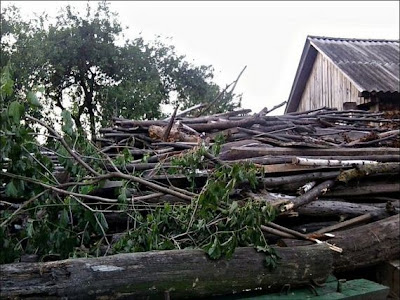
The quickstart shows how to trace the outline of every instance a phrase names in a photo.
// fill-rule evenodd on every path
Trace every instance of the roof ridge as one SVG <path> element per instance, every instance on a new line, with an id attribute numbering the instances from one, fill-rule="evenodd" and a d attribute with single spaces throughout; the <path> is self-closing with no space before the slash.
<path id="1" fill-rule="evenodd" d="M 317 36 L 309 35 L 308 34 L 307 39 L 321 39 L 325 40 L 344 41 L 355 41 L 353 42 L 360 41 L 379 42 L 394 42 L 399 43 L 400 41 L 400 40 L 392 39 L 377 39 L 359 38 L 345 38 L 335 37 Z"/>

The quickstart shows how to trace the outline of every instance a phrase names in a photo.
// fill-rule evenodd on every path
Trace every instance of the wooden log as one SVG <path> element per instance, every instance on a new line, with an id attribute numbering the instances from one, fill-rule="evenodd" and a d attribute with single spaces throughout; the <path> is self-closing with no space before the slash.
<path id="1" fill-rule="evenodd" d="M 340 160 L 312 159 L 301 157 L 295 157 L 292 161 L 293 164 L 296 164 L 304 166 L 344 166 L 363 165 L 378 164 L 378 162 L 376 161 L 364 160 Z"/>
<path id="2" fill-rule="evenodd" d="M 306 247 L 276 248 L 281 259 L 276 269 L 270 270 L 264 266 L 265 254 L 256 252 L 253 248 L 238 248 L 231 259 L 210 260 L 202 250 L 178 250 L 123 254 L 91 259 L 72 259 L 43 263 L 19 263 L 0 265 L 0 284 L 2 297 L 11 298 L 68 297 L 68 299 L 91 299 L 100 297 L 115 298 L 121 297 L 133 299 L 163 298 L 167 296 L 173 299 L 201 297 L 207 297 L 241 292 L 246 289 L 262 288 L 266 291 L 279 291 L 287 282 L 293 287 L 309 284 L 311 280 L 320 281 L 325 281 L 332 270 L 332 252 L 326 245 L 315 245 Z"/>
<path id="3" fill-rule="evenodd" d="M 245 159 L 231 160 L 225 161 L 228 163 L 232 163 L 242 161 L 252 162 L 252 163 L 264 165 L 279 164 L 291 163 L 292 162 L 292 158 L 290 157 L 275 157 L 267 156 L 265 157 L 257 157 Z"/>
<path id="4" fill-rule="evenodd" d="M 324 221 L 322 222 L 318 222 L 306 223 L 298 225 L 292 226 L 290 228 L 299 232 L 306 234 L 313 232 L 338 224 L 338 221 Z M 284 224 L 283 222 L 280 223 Z"/>
<path id="5" fill-rule="evenodd" d="M 328 179 L 330 180 L 325 181 L 321 183 L 302 195 L 292 200 L 287 204 L 280 208 L 282 212 L 292 209 L 296 209 L 313 201 L 314 201 L 320 196 L 324 194 L 335 184 L 334 180 Z"/>
<path id="6" fill-rule="evenodd" d="M 328 148 L 328 146 L 327 145 L 323 145 L 318 143 L 298 142 L 290 141 L 292 142 L 281 142 L 274 139 L 269 138 L 265 137 L 255 137 L 255 139 L 264 143 L 264 144 L 282 147 L 298 147 L 317 148 Z M 320 141 L 318 140 L 318 142 L 322 142 Z"/>
<path id="7" fill-rule="evenodd" d="M 232 142 L 228 142 L 221 145 L 221 153 L 224 152 L 228 151 L 233 147 L 243 146 L 248 145 L 260 145 L 262 144 L 258 141 L 253 139 L 246 139 L 244 140 L 236 141 Z"/>
<path id="8" fill-rule="evenodd" d="M 386 138 L 390 137 L 388 138 L 394 137 L 400 134 L 400 130 L 398 129 L 396 130 L 389 131 L 381 133 L 380 133 L 376 135 L 377 139 L 375 140 L 369 141 L 374 143 L 376 142 L 381 141 L 382 141 L 382 139 Z M 347 147 L 351 146 L 362 145 L 366 144 L 363 138 L 361 138 L 351 142 L 346 145 Z"/>
<path id="9" fill-rule="evenodd" d="M 269 188 L 282 186 L 284 185 L 296 183 L 299 187 L 311 181 L 320 180 L 325 180 L 335 178 L 341 173 L 338 171 L 328 171 L 326 172 L 313 172 L 295 175 L 286 176 L 278 177 L 266 177 L 262 179 L 262 183 L 265 187 Z"/>
<path id="10" fill-rule="evenodd" d="M 264 225 L 261 225 L 261 230 L 264 232 L 281 237 L 288 238 L 295 238 L 295 236 L 289 233 L 284 232 L 279 230 L 279 229 L 272 228 Z"/>
<path id="11" fill-rule="evenodd" d="M 338 216 L 356 217 L 368 213 L 375 219 L 381 219 L 389 216 L 388 212 L 386 212 L 385 208 L 381 208 L 353 203 L 338 201 L 327 201 L 319 200 L 298 208 L 297 211 L 300 215 L 308 216 L 321 217 Z"/>
<path id="12" fill-rule="evenodd" d="M 398 259 L 400 256 L 400 215 L 394 215 L 394 216 L 364 225 L 341 231 L 334 232 L 335 237 L 327 241 L 343 249 L 341 254 L 332 251 L 334 258 L 334 272 L 347 272 L 374 266 L 382 262 L 394 259 Z M 311 241 L 303 241 L 284 238 L 277 243 L 282 246 L 292 247 L 305 246 L 310 245 Z"/>
<path id="13" fill-rule="evenodd" d="M 310 115 L 312 113 L 319 112 L 323 112 L 330 111 L 337 112 L 337 110 L 336 108 L 322 107 L 323 108 L 319 108 L 311 110 L 300 112 L 292 112 L 285 114 L 289 116 L 293 116 Z"/>
<path id="14" fill-rule="evenodd" d="M 218 120 L 227 118 L 228 119 L 233 116 L 240 115 L 245 115 L 251 112 L 251 110 L 249 109 L 242 109 L 240 110 L 232 111 L 224 113 L 217 114 L 200 117 L 176 118 L 186 124 L 201 123 L 206 123 L 212 121 L 218 121 Z"/>
<path id="15" fill-rule="evenodd" d="M 344 229 L 344 228 L 353 226 L 357 224 L 367 222 L 371 220 L 372 219 L 372 215 L 370 213 L 366 213 L 357 217 L 335 224 L 325 227 L 313 232 L 313 234 L 321 234 L 336 231 L 340 229 Z"/>
<path id="16" fill-rule="evenodd" d="M 282 135 L 282 136 L 271 134 L 270 134 L 266 132 L 259 131 L 245 128 L 238 127 L 238 130 L 247 133 L 254 135 L 258 137 L 268 137 L 272 139 L 276 139 L 279 141 L 275 141 L 273 142 L 277 143 L 280 141 L 287 142 L 291 142 L 291 139 L 287 138 Z"/>
<path id="17" fill-rule="evenodd" d="M 179 103 L 175 108 L 173 113 L 170 119 L 169 121 L 168 119 L 168 125 L 165 130 L 162 139 L 163 141 L 167 141 L 168 138 L 174 122 L 177 113 L 178 107 L 179 109 Z"/>
<path id="18" fill-rule="evenodd" d="M 268 164 L 273 164 L 290 163 L 297 157 L 293 156 L 264 156 L 260 157 L 255 157 L 243 159 L 236 159 L 238 160 L 242 160 L 254 162 L 254 163 L 267 165 Z M 372 155 L 370 156 L 352 156 L 351 159 L 354 160 L 368 160 L 380 162 L 400 162 L 400 155 Z M 346 156 L 320 156 L 319 159 L 334 160 L 340 160 L 342 161 L 350 158 Z M 310 156 L 301 156 L 304 158 L 311 159 L 316 157 Z M 234 160 L 227 160 L 230 161 L 236 161 Z"/>
<path id="19" fill-rule="evenodd" d="M 335 156 L 333 155 L 344 156 L 377 155 L 399 155 L 399 148 L 345 148 L 323 149 L 315 149 L 293 148 L 271 147 L 231 147 L 233 148 L 220 159 L 231 160 L 241 158 L 241 159 L 253 157 L 258 157 L 268 155 L 281 155 L 302 156 Z"/>
<path id="20" fill-rule="evenodd" d="M 268 123 L 268 127 L 266 126 L 259 126 L 255 127 L 256 125 L 252 126 L 255 128 L 265 133 L 267 132 L 270 133 L 282 132 L 293 129 L 296 127 L 293 123 L 288 122 L 284 122 L 278 121 L 280 122 Z"/>
<path id="21" fill-rule="evenodd" d="M 202 132 L 206 132 L 214 130 L 224 130 L 229 128 L 238 127 L 249 127 L 253 125 L 254 124 L 263 122 L 264 121 L 260 118 L 256 117 L 249 117 L 242 120 L 234 121 L 218 121 L 213 123 L 199 124 L 191 124 L 190 127 L 197 131 Z"/>
<path id="22" fill-rule="evenodd" d="M 272 164 L 264 165 L 254 164 L 257 165 L 264 170 L 265 174 L 268 174 L 269 176 L 273 173 L 278 173 L 282 175 L 283 176 L 287 176 L 289 172 L 290 173 L 295 174 L 303 174 L 307 172 L 327 171 L 332 170 L 339 169 L 339 167 L 326 167 L 310 166 L 306 166 L 289 164 L 283 163 L 285 164 Z"/>
<path id="23" fill-rule="evenodd" d="M 355 196 L 368 195 L 374 194 L 393 193 L 398 193 L 400 190 L 400 183 L 375 183 L 373 184 L 366 184 L 362 186 L 338 186 L 331 190 L 326 193 L 325 196 L 330 197 Z"/>
<path id="24" fill-rule="evenodd" d="M 396 173 L 400 173 L 400 164 L 396 163 L 381 163 L 379 164 L 372 164 L 359 166 L 356 168 L 349 170 L 344 171 L 338 176 L 337 180 L 344 182 L 347 182 L 354 179 L 363 177 L 375 174 Z"/>
<path id="25" fill-rule="evenodd" d="M 349 117 L 335 116 L 331 116 L 323 115 L 325 116 L 320 116 L 321 119 L 339 120 L 344 121 L 348 121 L 355 122 L 353 121 L 371 122 L 379 123 L 384 122 L 391 123 L 395 123 L 400 121 L 400 119 L 393 119 L 375 118 L 355 118 Z"/>
<path id="26" fill-rule="evenodd" d="M 334 270 L 337 272 L 349 271 L 361 268 L 372 266 L 384 261 L 400 258 L 400 216 L 399 214 L 365 225 L 342 231 L 335 232 L 335 237 L 328 241 L 344 249 L 342 254 L 334 253 Z"/>
<path id="27" fill-rule="evenodd" d="M 360 203 L 358 204 L 368 205 L 381 208 L 392 207 L 399 209 L 400 207 L 400 200 L 388 200 L 387 202 L 381 203 L 376 203 L 372 202 Z M 384 197 L 377 197 L 378 199 L 381 198 L 386 198 Z"/>
<path id="28" fill-rule="evenodd" d="M 116 120 L 113 122 L 117 125 L 124 127 L 134 127 L 139 126 L 144 127 L 148 127 L 152 125 L 161 126 L 165 126 L 169 123 L 167 121 L 159 120 Z"/>

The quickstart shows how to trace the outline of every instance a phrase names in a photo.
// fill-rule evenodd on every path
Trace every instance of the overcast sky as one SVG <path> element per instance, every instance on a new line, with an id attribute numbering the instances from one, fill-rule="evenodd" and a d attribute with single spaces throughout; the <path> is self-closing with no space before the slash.
<path id="1" fill-rule="evenodd" d="M 211 65 L 215 68 L 215 81 L 222 86 L 232 82 L 243 68 L 248 65 L 234 91 L 243 94 L 242 106 L 256 112 L 265 107 L 271 108 L 288 98 L 305 41 L 307 35 L 354 38 L 399 39 L 399 1 L 251 1 L 111 1 L 111 8 L 119 13 L 121 23 L 130 27 L 126 32 L 126 38 L 135 38 L 141 31 L 144 38 L 151 40 L 157 35 L 173 38 L 170 43 L 174 45 L 178 53 L 186 55 L 188 60 L 198 65 L 202 64 Z M 44 11 L 51 16 L 55 15 L 59 8 L 68 4 L 84 9 L 87 1 L 1 1 L 2 6 L 12 3 L 20 7 L 24 15 L 32 16 L 33 12 L 40 13 Z M 284 112 L 282 108 L 278 113 Z"/>

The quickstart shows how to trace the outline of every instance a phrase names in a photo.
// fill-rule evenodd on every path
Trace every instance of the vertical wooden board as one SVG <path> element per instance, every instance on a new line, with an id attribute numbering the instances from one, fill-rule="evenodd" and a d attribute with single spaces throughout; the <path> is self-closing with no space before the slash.
<path id="1" fill-rule="evenodd" d="M 357 104 L 361 104 L 361 97 L 359 97 L 359 92 L 357 88 L 352 84 L 351 83 L 352 95 L 351 100 L 352 102 L 356 102 Z"/>
<path id="2" fill-rule="evenodd" d="M 304 109 L 305 111 L 310 109 L 311 95 L 311 90 L 310 86 L 311 82 L 308 87 L 307 94 L 307 98 L 305 102 L 304 103 Z"/>
<path id="3" fill-rule="evenodd" d="M 331 63 L 330 67 L 332 71 L 332 106 L 337 108 L 337 100 L 338 94 L 337 77 L 338 75 L 336 70 L 332 64 Z"/>
<path id="4" fill-rule="evenodd" d="M 338 69 L 337 68 L 338 77 L 338 81 L 339 89 L 337 103 L 338 105 L 338 109 L 341 110 L 343 109 L 343 102 L 348 98 L 347 95 L 348 92 L 346 88 L 345 87 L 345 82 L 343 81 L 344 77 L 342 72 Z"/>
<path id="5" fill-rule="evenodd" d="M 328 91 L 328 95 L 329 107 L 333 108 L 332 95 L 332 84 L 331 75 L 332 77 L 331 70 L 329 64 L 329 63 L 326 58 L 325 60 L 325 64 L 327 71 L 327 79 Z"/>
<path id="6" fill-rule="evenodd" d="M 321 57 L 318 57 L 318 74 L 317 78 L 318 82 L 318 100 L 317 98 L 318 107 L 323 107 L 324 105 L 322 92 L 323 88 L 322 83 L 322 68 Z"/>
<path id="7" fill-rule="evenodd" d="M 343 82 L 345 82 L 347 87 L 348 87 L 348 91 L 347 96 L 345 99 L 344 97 L 344 101 L 352 101 L 352 96 L 353 96 L 352 92 L 353 88 L 352 90 L 352 85 L 350 81 L 346 78 L 344 77 L 346 76 L 342 75 L 343 77 Z"/>
<path id="8" fill-rule="evenodd" d="M 340 101 L 341 109 L 343 109 L 343 104 L 344 102 L 349 101 L 350 90 L 349 90 L 347 82 L 343 74 L 340 70 L 338 70 L 340 77 L 340 84 L 342 87 L 342 92 L 340 96 Z"/>
<path id="9" fill-rule="evenodd" d="M 335 78 L 336 74 L 335 73 L 335 69 L 334 69 L 332 64 L 330 62 L 328 66 L 329 70 L 330 78 L 331 96 L 331 103 L 332 107 L 336 107 L 335 104 L 335 97 L 336 99 L 335 90 Z"/>
<path id="10" fill-rule="evenodd" d="M 328 86 L 327 78 L 326 59 L 323 58 L 321 59 L 322 63 L 322 87 L 323 101 L 324 99 L 323 105 L 330 108 L 329 103 L 328 95 L 327 91 L 329 87 Z"/>
<path id="11" fill-rule="evenodd" d="M 309 98 L 307 103 L 306 104 L 306 108 L 307 110 L 311 109 L 312 105 L 313 88 L 313 71 L 310 75 L 310 79 L 308 80 L 310 80 L 309 91 Z"/>
<path id="12" fill-rule="evenodd" d="M 314 107 L 317 108 L 320 106 L 320 101 L 319 97 L 320 93 L 319 78 L 319 66 L 318 62 L 315 63 L 317 63 L 316 65 L 314 77 Z"/>
<path id="13" fill-rule="evenodd" d="M 308 80 L 306 88 L 307 88 L 306 98 L 303 104 L 304 104 L 304 111 L 309 110 L 310 108 L 311 98 L 311 94 L 312 76 L 312 71 Z"/>
<path id="14" fill-rule="evenodd" d="M 315 109 L 316 97 L 316 69 L 314 68 L 312 76 L 311 94 L 311 109 Z"/>

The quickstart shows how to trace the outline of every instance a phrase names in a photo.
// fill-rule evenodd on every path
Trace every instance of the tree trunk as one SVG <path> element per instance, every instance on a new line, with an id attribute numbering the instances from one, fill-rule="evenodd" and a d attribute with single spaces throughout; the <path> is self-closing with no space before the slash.
<path id="1" fill-rule="evenodd" d="M 343 249 L 343 254 L 334 253 L 334 270 L 338 272 L 349 271 L 359 268 L 368 267 L 387 260 L 395 259 L 400 257 L 400 215 L 398 214 L 388 218 L 365 225 L 343 231 L 335 232 L 335 238 L 329 240 L 329 243 L 337 245 Z"/>
<path id="2" fill-rule="evenodd" d="M 298 208 L 297 211 L 300 215 L 309 216 L 319 217 L 342 216 L 354 217 L 362 215 L 368 213 L 370 213 L 372 217 L 376 219 L 380 219 L 388 217 L 389 215 L 385 208 L 380 208 L 368 205 L 364 205 L 355 203 L 351 203 L 342 201 L 329 201 L 319 200 Z"/>
<path id="3" fill-rule="evenodd" d="M 375 174 L 388 174 L 393 173 L 397 174 L 400 173 L 400 165 L 397 163 L 381 163 L 379 164 L 367 165 L 359 166 L 356 168 L 344 171 L 338 176 L 337 180 L 348 183 L 351 180 L 357 179 Z"/>
<path id="4" fill-rule="evenodd" d="M 184 298 L 207 297 L 226 294 L 239 293 L 246 289 L 262 288 L 268 291 L 279 291 L 283 285 L 290 283 L 291 288 L 309 283 L 312 279 L 318 281 L 324 281 L 332 271 L 332 252 L 326 245 L 315 245 L 307 247 L 276 248 L 281 259 L 276 269 L 271 270 L 264 266 L 265 254 L 256 252 L 253 248 L 238 248 L 231 259 L 210 260 L 202 250 L 179 250 L 146 252 L 142 253 L 122 254 L 106 257 L 87 259 L 72 259 L 43 263 L 17 263 L 0 266 L 1 295 L 5 298 L 16 297 L 30 298 L 49 297 L 68 297 L 68 299 L 91 299 L 102 296 L 114 299 L 121 298 L 128 299 L 163 299 L 167 292 L 172 299 Z"/>
<path id="5" fill-rule="evenodd" d="M 364 268 L 376 265 L 384 261 L 396 259 L 400 258 L 400 215 L 395 215 L 390 217 L 371 223 L 346 230 L 334 232 L 335 237 L 326 241 L 343 249 L 342 253 L 333 252 L 334 262 L 334 272 L 346 272 Z M 297 247 L 306 246 L 312 242 L 308 241 L 291 239 L 281 239 L 279 245 L 285 245 L 289 247 Z"/>
<path id="6" fill-rule="evenodd" d="M 362 155 L 366 156 L 375 155 L 398 155 L 400 149 L 396 148 L 386 148 L 382 147 L 372 148 L 343 148 L 321 149 L 299 148 L 273 147 L 233 147 L 230 151 L 225 153 L 221 154 L 221 159 L 226 160 L 233 160 L 264 156 L 267 155 L 279 155 L 302 156 L 300 157 L 309 156 L 333 156 L 335 155 L 345 157 L 358 156 Z"/>
<path id="7" fill-rule="evenodd" d="M 333 179 L 337 177 L 340 173 L 340 171 L 332 170 L 334 171 L 318 172 L 313 172 L 294 175 L 283 176 L 277 177 L 266 177 L 261 179 L 263 185 L 267 188 L 283 187 L 289 184 L 295 184 L 299 187 L 309 182 L 317 180 L 324 180 Z"/>
<path id="8" fill-rule="evenodd" d="M 89 112 L 90 129 L 91 135 L 91 140 L 94 141 L 96 140 L 96 129 L 95 118 L 93 109 L 93 105 L 90 105 L 88 110 Z"/>
<path id="9" fill-rule="evenodd" d="M 352 185 L 344 186 L 337 186 L 326 193 L 324 196 L 329 197 L 340 197 L 349 196 L 349 197 L 353 196 L 370 195 L 375 194 L 381 195 L 385 193 L 398 193 L 400 190 L 400 183 L 385 183 L 377 182 L 375 183 L 365 183 L 361 186 Z"/>

